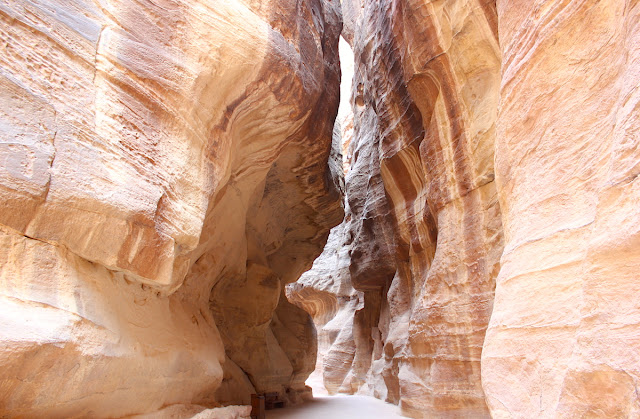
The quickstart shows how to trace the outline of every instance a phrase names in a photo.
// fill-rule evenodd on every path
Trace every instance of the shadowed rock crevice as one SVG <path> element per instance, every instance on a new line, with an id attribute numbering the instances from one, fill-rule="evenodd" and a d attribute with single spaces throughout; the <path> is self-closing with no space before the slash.
<path id="1" fill-rule="evenodd" d="M 72 3 L 16 1 L 0 7 L 0 35 L 7 48 L 0 59 L 4 97 L 0 115 L 0 157 L 9 163 L 0 170 L 1 209 L 0 326 L 4 349 L 0 350 L 0 415 L 39 417 L 112 417 L 151 412 L 170 405 L 210 407 L 247 402 L 252 391 L 277 391 L 285 401 L 298 402 L 315 361 L 315 340 L 308 315 L 282 298 L 283 285 L 296 280 L 320 253 L 330 229 L 342 220 L 341 163 L 331 145 L 339 91 L 338 38 L 341 28 L 339 3 L 327 0 L 290 1 L 136 1 L 92 3 L 81 0 Z"/>
<path id="2" fill-rule="evenodd" d="M 302 307 L 314 306 L 314 319 L 319 331 L 324 384 L 328 391 L 372 395 L 400 405 L 404 414 L 415 417 L 489 416 L 480 379 L 480 356 L 485 332 L 490 316 L 502 245 L 501 216 L 493 178 L 493 155 L 499 90 L 500 58 L 496 35 L 495 5 L 491 2 L 457 1 L 437 5 L 432 3 L 375 1 L 363 3 L 347 27 L 356 60 L 351 101 L 354 117 L 354 131 L 349 143 L 352 158 L 346 177 L 346 215 L 342 225 L 334 229 L 323 254 L 289 291 L 290 298 Z M 329 293 L 342 302 L 337 308 L 322 303 Z M 322 306 L 331 307 L 332 316 L 321 311 Z M 355 2 L 347 2 L 349 11 L 356 10 Z"/>

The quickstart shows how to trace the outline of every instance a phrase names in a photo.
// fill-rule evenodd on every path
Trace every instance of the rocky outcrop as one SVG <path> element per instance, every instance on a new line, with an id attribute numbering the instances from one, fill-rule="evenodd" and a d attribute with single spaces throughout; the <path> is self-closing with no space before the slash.
<path id="1" fill-rule="evenodd" d="M 640 152 L 638 131 L 640 6 L 634 1 L 502 1 L 460 0 L 437 2 L 376 0 L 370 2 L 344 1 L 345 37 L 353 46 L 356 64 L 352 93 L 354 124 L 346 182 L 346 220 L 332 231 L 327 247 L 309 272 L 288 289 L 291 299 L 311 313 L 319 330 L 324 384 L 328 392 L 366 393 L 400 404 L 405 415 L 419 417 L 549 418 L 554 417 L 635 417 L 640 415 L 638 347 L 639 313 L 637 278 L 640 256 L 637 201 Z"/>
<path id="2" fill-rule="evenodd" d="M 282 299 L 282 287 L 305 271 L 321 250 L 330 228 L 342 219 L 339 161 L 327 166 L 338 99 L 339 74 L 337 48 L 340 29 L 339 4 L 329 0 L 309 0 L 292 7 L 289 1 L 111 1 L 99 2 L 5 2 L 0 5 L 0 85 L 0 203 L 0 415 L 39 417 L 110 417 L 149 412 L 171 404 L 217 405 L 247 403 L 251 391 L 277 391 L 292 401 L 305 392 L 304 381 L 315 363 L 308 315 Z"/>
<path id="3" fill-rule="evenodd" d="M 482 356 L 482 381 L 493 417 L 638 417 L 640 413 L 640 365 L 637 354 L 640 349 L 640 290 L 637 283 L 640 264 L 640 187 L 640 112 L 640 5 L 635 1 L 565 2 L 544 1 L 524 2 L 498 1 L 500 43 L 503 57 L 503 71 L 496 151 L 496 178 L 503 217 L 505 244 L 501 270 L 497 280 L 495 304 Z"/>
<path id="4" fill-rule="evenodd" d="M 329 392 L 365 393 L 401 404 L 404 414 L 416 417 L 489 416 L 480 380 L 480 360 L 485 330 L 489 321 L 502 246 L 501 218 L 494 180 L 493 161 L 500 67 L 495 6 L 488 2 L 462 0 L 436 4 L 413 1 L 378 1 L 347 5 L 345 9 L 359 11 L 352 28 L 355 65 L 352 94 L 354 130 L 350 148 L 352 159 L 346 178 L 346 218 L 342 225 L 334 230 L 324 254 L 290 291 L 291 296 L 315 316 L 324 363 L 324 384 Z"/>
<path id="5" fill-rule="evenodd" d="M 401 405 L 404 415 L 419 418 L 472 418 L 639 417 L 640 294 L 637 279 L 640 262 L 640 144 L 640 3 L 630 0 L 458 0 L 436 1 L 412 0 L 180 0 L 30 1 L 0 2 L 0 417 L 247 417 L 250 393 L 275 392 L 288 404 L 309 396 L 308 375 L 327 393 L 367 394 Z M 347 82 L 339 89 L 338 51 Z"/>

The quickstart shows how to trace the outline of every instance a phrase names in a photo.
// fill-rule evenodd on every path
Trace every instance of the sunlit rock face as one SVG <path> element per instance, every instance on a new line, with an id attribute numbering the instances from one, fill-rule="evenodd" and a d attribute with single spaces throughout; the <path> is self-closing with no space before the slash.
<path id="1" fill-rule="evenodd" d="M 338 0 L 310 0 L 292 4 L 289 0 L 183 1 L 16 1 L 0 3 L 0 157 L 0 411 L 0 415 L 35 417 L 111 417 L 150 412 L 171 404 L 212 406 L 247 402 L 251 391 L 278 391 L 296 401 L 315 362 L 310 316 L 283 300 L 283 285 L 298 278 L 321 251 L 330 228 L 342 220 L 339 149 L 331 153 L 332 128 L 338 105 L 338 37 L 341 28 Z"/>
<path id="2" fill-rule="evenodd" d="M 529 417 L 549 418 L 554 417 L 640 417 L 639 381 L 640 373 L 640 288 L 638 277 L 640 270 L 640 111 L 640 3 L 610 0 L 567 2 L 543 1 L 498 1 L 500 43 L 503 57 L 503 71 L 496 151 L 496 178 L 503 217 L 505 245 L 500 274 L 497 280 L 494 309 L 482 357 L 483 386 L 494 418 Z"/>
<path id="3" fill-rule="evenodd" d="M 381 0 L 365 2 L 344 0 L 345 36 L 354 49 L 355 65 L 351 102 L 355 126 L 347 153 L 345 220 L 333 232 L 322 255 L 288 292 L 292 300 L 312 314 L 318 331 L 324 386 L 328 392 L 367 393 L 400 404 L 405 415 L 416 417 L 570 418 L 639 416 L 640 289 L 637 283 L 640 266 L 640 186 L 640 122 L 640 5 L 633 1 L 443 1 Z"/>
<path id="4" fill-rule="evenodd" d="M 495 5 L 489 1 L 464 0 L 437 2 L 379 0 L 370 2 L 344 2 L 346 35 L 354 48 L 355 68 L 351 101 L 354 114 L 354 131 L 350 146 L 351 162 L 346 177 L 346 218 L 342 225 L 334 230 L 324 254 L 290 291 L 293 299 L 303 300 L 320 329 L 325 388 L 330 392 L 367 393 L 401 405 L 404 414 L 415 417 L 489 417 L 480 378 L 481 350 L 491 311 L 502 246 L 501 218 L 494 180 L 493 159 L 499 93 L 500 63 Z"/>
<path id="5" fill-rule="evenodd" d="M 0 0 L 0 417 L 190 417 L 245 417 L 251 392 L 277 392 L 291 404 L 310 394 L 305 381 L 314 367 L 325 392 L 369 394 L 400 405 L 405 415 L 418 418 L 473 418 L 638 417 L 640 376 L 640 206 L 640 122 L 640 3 L 630 0 L 571 1 L 531 0 L 153 0 Z M 339 89 L 338 50 L 348 82 Z"/>

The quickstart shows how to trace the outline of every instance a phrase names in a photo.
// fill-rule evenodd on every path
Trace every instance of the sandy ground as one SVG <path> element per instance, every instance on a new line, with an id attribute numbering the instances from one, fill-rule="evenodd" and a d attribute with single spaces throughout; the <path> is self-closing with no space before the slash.
<path id="1" fill-rule="evenodd" d="M 402 418 L 399 413 L 399 408 L 396 406 L 371 397 L 359 396 L 315 396 L 313 400 L 298 406 L 287 408 L 271 410 L 266 412 L 266 419 L 383 419 Z"/>

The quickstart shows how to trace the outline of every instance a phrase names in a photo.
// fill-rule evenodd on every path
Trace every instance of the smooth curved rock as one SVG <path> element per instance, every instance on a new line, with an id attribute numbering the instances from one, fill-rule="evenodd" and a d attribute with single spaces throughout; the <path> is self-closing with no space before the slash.
<path id="1" fill-rule="evenodd" d="M 286 400 L 295 401 L 315 360 L 312 352 L 302 361 L 296 348 L 282 348 L 278 339 L 312 341 L 308 315 L 281 302 L 281 286 L 298 278 L 320 252 L 330 229 L 342 219 L 339 150 L 331 151 L 332 130 L 338 104 L 339 72 L 338 64 L 339 4 L 334 0 L 308 0 L 294 7 L 286 0 L 260 1 L 40 1 L 0 2 L 0 37 L 4 49 L 0 59 L 0 261 L 0 415 L 40 417 L 113 417 L 154 411 L 171 404 L 198 404 L 206 407 L 243 402 L 255 388 L 281 391 Z M 259 370 L 258 357 L 248 361 L 233 346 L 250 340 L 265 353 L 276 353 L 267 370 Z"/>
<path id="2" fill-rule="evenodd" d="M 414 417 L 485 417 L 489 415 L 480 380 L 480 359 L 485 330 L 491 313 L 495 280 L 502 250 L 502 229 L 493 171 L 493 150 L 499 93 L 500 63 L 495 5 L 489 1 L 466 0 L 435 2 L 381 0 L 369 2 L 346 2 L 345 9 L 357 13 L 349 17 L 347 38 L 353 47 L 356 62 L 351 101 L 354 114 L 354 129 L 347 155 L 352 155 L 346 178 L 346 216 L 343 225 L 331 232 L 340 238 L 330 239 L 323 255 L 290 291 L 297 302 L 312 313 L 319 329 L 325 388 L 330 392 L 370 394 L 401 405 L 404 414 Z"/>
<path id="3" fill-rule="evenodd" d="M 635 417 L 640 415 L 638 345 L 638 268 L 640 264 L 638 221 L 639 137 L 638 133 L 640 5 L 633 1 L 376 1 L 364 2 L 345 1 L 346 38 L 353 47 L 356 61 L 352 93 L 354 129 L 347 155 L 352 155 L 346 177 L 346 217 L 311 270 L 290 291 L 295 302 L 312 313 L 320 334 L 324 381 L 327 391 L 370 394 L 400 404 L 404 414 L 414 417 L 550 418 L 555 417 Z"/>
<path id="4" fill-rule="evenodd" d="M 639 363 L 640 171 L 640 3 L 633 0 L 341 0 L 99 0 L 0 0 L 0 417 L 247 417 L 251 393 L 274 392 L 292 405 L 311 395 L 304 382 L 315 365 L 324 392 L 373 395 L 399 405 L 404 415 L 419 418 L 640 417 Z M 339 89 L 338 51 L 346 83 Z"/>
<path id="5" fill-rule="evenodd" d="M 496 178 L 503 215 L 505 243 L 494 308 L 482 356 L 482 381 L 493 418 L 520 418 L 637 417 L 640 413 L 640 401 L 637 390 L 640 382 L 640 290 L 637 283 L 640 263 L 639 207 L 640 141 L 639 131 L 640 5 L 633 1 L 610 1 L 594 2 L 498 1 L 503 70 L 496 150 Z"/>

